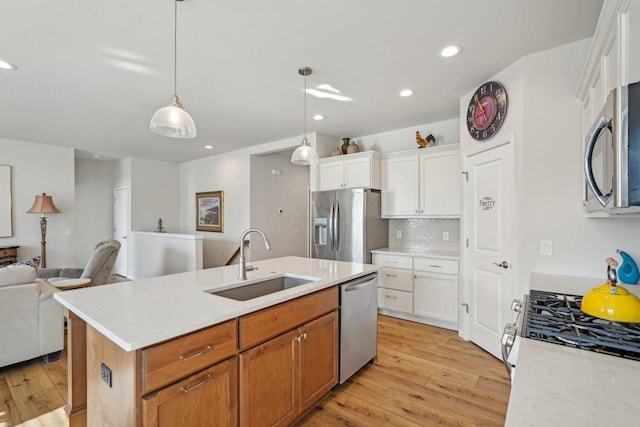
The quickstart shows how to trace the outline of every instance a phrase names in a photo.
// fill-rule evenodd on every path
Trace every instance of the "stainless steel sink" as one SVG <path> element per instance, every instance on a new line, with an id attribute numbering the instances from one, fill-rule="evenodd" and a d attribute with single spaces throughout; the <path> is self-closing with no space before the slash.
<path id="1" fill-rule="evenodd" d="M 220 291 L 215 291 L 211 290 L 205 291 L 211 294 L 239 301 L 245 301 L 288 289 L 319 280 L 285 275 L 237 287 Z"/>

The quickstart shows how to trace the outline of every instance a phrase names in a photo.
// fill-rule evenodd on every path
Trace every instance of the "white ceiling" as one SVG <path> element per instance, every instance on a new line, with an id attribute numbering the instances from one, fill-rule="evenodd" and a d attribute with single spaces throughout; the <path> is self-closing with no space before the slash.
<path id="1" fill-rule="evenodd" d="M 188 140 L 175 140 L 151 133 L 148 128 L 151 115 L 170 100 L 173 90 L 173 0 L 111 0 L 102 2 L 82 0 L 19 0 L 0 3 L 0 58 L 18 65 L 18 71 L 0 71 L 0 137 L 76 148 L 80 155 L 117 159 L 129 156 L 181 162 L 253 145 L 303 135 L 303 79 L 296 70 L 301 66 L 313 67 L 308 87 L 328 83 L 354 100 L 344 103 L 308 96 L 308 130 L 341 137 L 355 137 L 458 117 L 459 98 L 521 56 L 592 36 L 603 0 L 231 0 L 188 0 L 178 3 L 178 96 L 197 123 L 198 137 Z M 463 54 L 446 60 L 438 55 L 440 48 L 452 42 L 463 46 Z M 400 98 L 397 92 L 407 87 L 416 91 L 412 98 Z M 310 119 L 317 112 L 327 116 L 321 123 Z M 210 143 L 214 150 L 203 148 Z"/>

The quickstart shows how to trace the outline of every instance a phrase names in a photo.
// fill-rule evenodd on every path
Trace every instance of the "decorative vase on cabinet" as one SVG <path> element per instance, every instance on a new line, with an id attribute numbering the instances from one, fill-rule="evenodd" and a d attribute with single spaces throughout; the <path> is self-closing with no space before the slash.
<path id="1" fill-rule="evenodd" d="M 357 153 L 361 150 L 355 141 L 351 141 L 347 149 L 347 154 L 350 154 Z"/>
<path id="2" fill-rule="evenodd" d="M 347 154 L 348 151 L 350 138 L 342 138 L 343 142 L 341 149 L 343 154 Z"/>

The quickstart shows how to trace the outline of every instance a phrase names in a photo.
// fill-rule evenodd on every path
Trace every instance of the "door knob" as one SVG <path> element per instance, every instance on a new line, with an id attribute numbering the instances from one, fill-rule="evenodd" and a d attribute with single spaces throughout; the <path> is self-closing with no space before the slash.
<path id="1" fill-rule="evenodd" d="M 503 261 L 502 263 L 492 263 L 495 265 L 502 268 L 506 269 L 510 266 L 509 265 L 507 261 Z"/>

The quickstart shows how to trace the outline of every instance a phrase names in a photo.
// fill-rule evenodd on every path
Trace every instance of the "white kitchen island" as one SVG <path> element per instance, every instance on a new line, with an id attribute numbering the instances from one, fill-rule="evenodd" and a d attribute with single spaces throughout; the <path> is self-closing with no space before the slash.
<path id="1" fill-rule="evenodd" d="M 109 401 L 111 387 L 122 387 L 122 406 L 127 406 L 127 395 L 131 395 L 137 403 L 126 415 L 126 425 L 155 425 L 139 413 L 155 398 L 165 399 L 164 390 L 149 384 L 157 382 L 163 386 L 169 383 L 176 362 L 167 362 L 167 367 L 154 368 L 154 355 L 167 353 L 165 348 L 174 344 L 188 354 L 180 356 L 185 366 L 200 355 L 189 348 L 200 339 L 221 339 L 221 345 L 204 345 L 202 352 L 212 356 L 225 348 L 234 352 L 222 354 L 226 364 L 240 362 L 240 376 L 248 377 L 248 371 L 243 371 L 242 358 L 246 355 L 250 363 L 255 355 L 254 350 L 264 353 L 271 341 L 253 337 L 249 325 L 276 325 L 283 319 L 315 313 L 323 314 L 337 309 L 337 284 L 378 271 L 378 266 L 296 257 L 284 257 L 254 262 L 256 269 L 247 273 L 248 281 L 238 281 L 238 265 L 216 268 L 56 293 L 55 297 L 65 308 L 69 320 L 68 341 L 69 363 L 69 402 L 70 426 L 85 425 L 89 418 L 91 425 L 112 425 L 117 411 Z M 246 301 L 237 301 L 210 294 L 205 291 L 227 289 L 281 275 L 309 278 L 312 282 Z M 298 343 L 307 338 L 320 319 L 309 317 L 292 332 Z M 134 373 L 123 384 L 123 372 Z M 215 376 L 209 372 L 204 381 L 209 381 Z M 308 407 L 307 403 L 296 403 L 299 408 Z M 183 385 L 181 395 L 191 388 Z M 108 369 L 106 379 L 101 363 Z M 285 307 L 284 311 L 274 312 L 279 307 Z"/>

